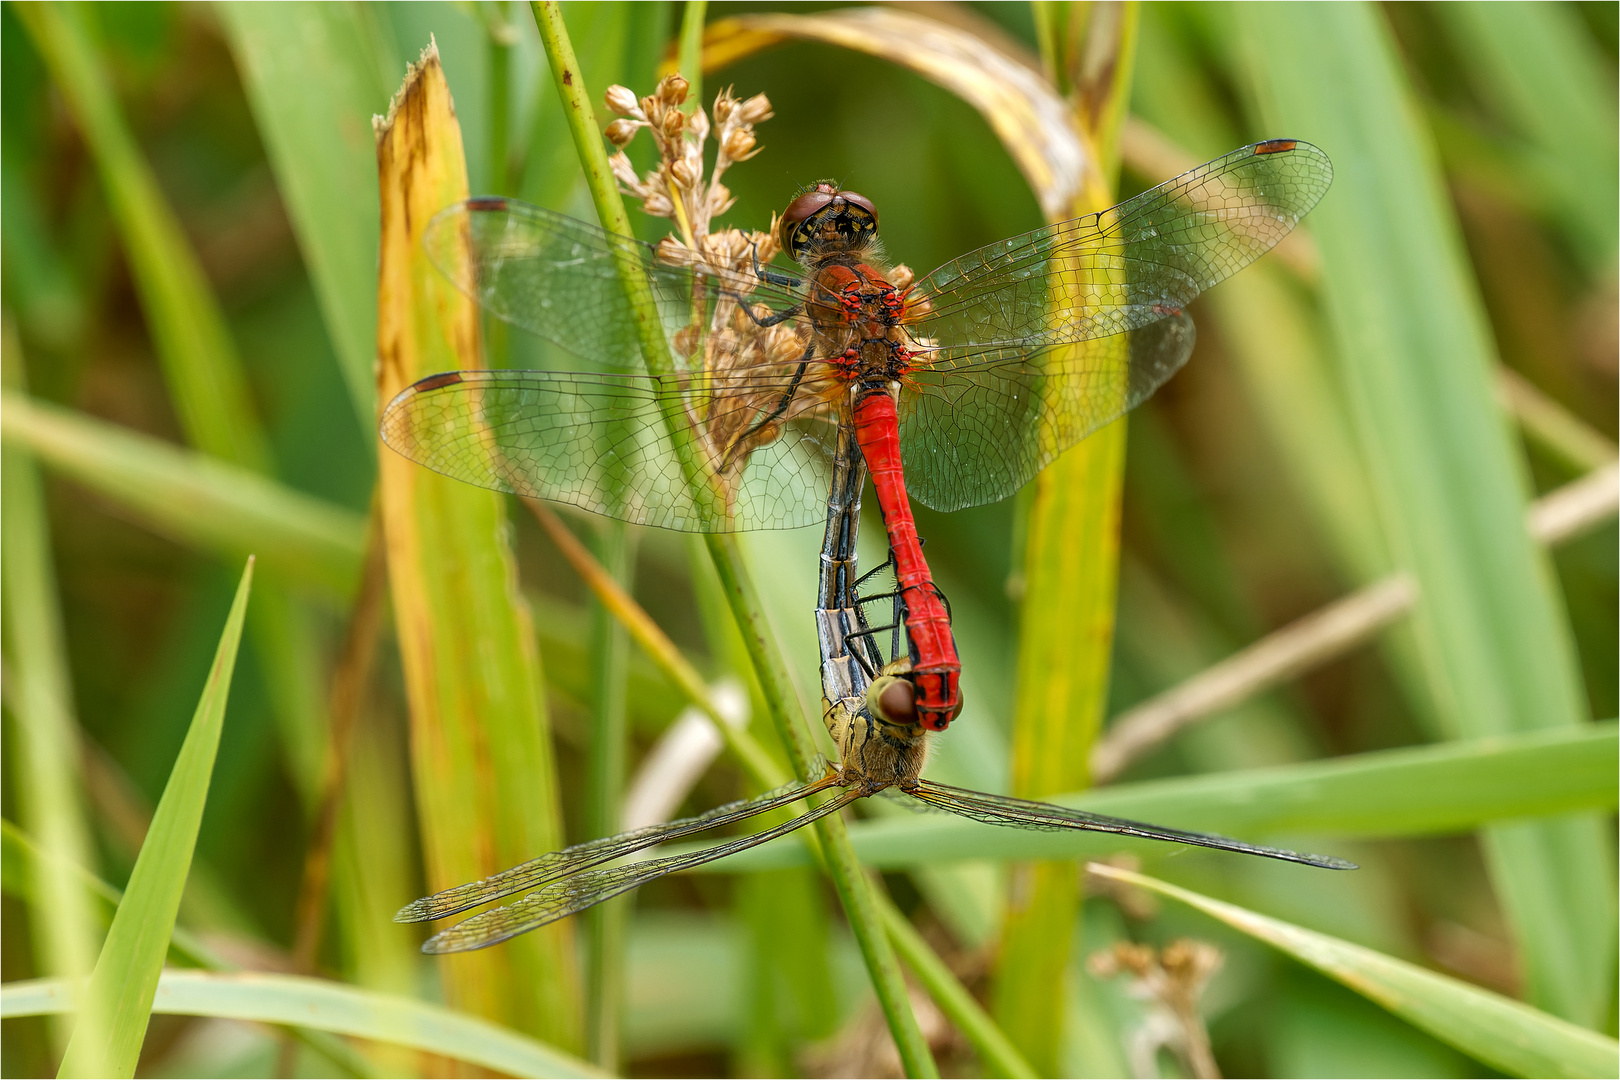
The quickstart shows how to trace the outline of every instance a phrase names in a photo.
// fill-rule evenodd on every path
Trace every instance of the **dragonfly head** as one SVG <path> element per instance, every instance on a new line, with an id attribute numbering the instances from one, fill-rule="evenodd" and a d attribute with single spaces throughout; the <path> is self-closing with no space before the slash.
<path id="1" fill-rule="evenodd" d="M 782 247 L 792 259 L 800 262 L 827 254 L 861 251 L 871 246 L 877 237 L 878 215 L 871 201 L 856 193 L 839 189 L 834 183 L 821 182 L 798 196 L 785 210 L 778 223 L 778 236 Z"/>

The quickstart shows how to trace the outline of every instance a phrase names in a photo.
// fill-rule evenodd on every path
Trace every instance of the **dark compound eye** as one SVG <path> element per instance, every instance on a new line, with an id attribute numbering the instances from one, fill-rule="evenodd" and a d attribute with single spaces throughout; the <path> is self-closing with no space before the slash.
<path id="1" fill-rule="evenodd" d="M 830 204 L 836 196 L 832 191 L 816 190 L 804 194 L 795 199 L 782 214 L 778 227 L 778 238 L 783 248 L 791 257 L 798 257 L 802 245 L 795 242 L 794 234 L 809 219 Z"/>
<path id="2" fill-rule="evenodd" d="M 861 210 L 870 218 L 871 227 L 874 231 L 878 225 L 878 216 L 874 204 L 864 196 L 850 191 L 840 191 L 838 194 L 844 201 Z"/>
<path id="3" fill-rule="evenodd" d="M 913 724 L 917 722 L 915 703 L 916 692 L 914 687 L 908 680 L 893 676 L 882 676 L 867 687 L 867 707 L 883 719 L 892 723 Z"/>

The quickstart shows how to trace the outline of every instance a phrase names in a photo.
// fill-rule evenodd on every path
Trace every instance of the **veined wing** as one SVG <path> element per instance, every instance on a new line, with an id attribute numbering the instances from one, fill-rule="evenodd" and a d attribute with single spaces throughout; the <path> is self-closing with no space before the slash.
<path id="1" fill-rule="evenodd" d="M 792 386 L 791 376 L 739 373 L 663 377 L 501 370 L 470 370 L 427 377 L 401 392 L 386 408 L 379 426 L 382 438 L 394 451 L 442 474 L 483 487 L 565 503 L 632 523 L 698 533 L 798 527 L 822 520 L 832 446 L 817 435 L 816 400 L 797 397 L 778 438 L 747 453 L 730 455 L 736 466 L 726 474 L 705 473 L 713 492 L 689 484 L 670 431 L 693 432 L 695 457 L 710 470 L 720 468 L 724 444 L 711 451 L 709 437 L 724 430 L 739 436 L 775 408 Z"/>
<path id="2" fill-rule="evenodd" d="M 737 822 L 791 804 L 836 784 L 836 775 L 807 784 L 795 782 L 750 799 L 732 802 L 694 817 L 676 820 L 581 843 L 543 856 L 477 881 L 450 888 L 413 902 L 397 912 L 394 921 L 404 923 L 428 921 L 447 917 L 504 897 L 529 890 L 644 849 Z"/>
<path id="3" fill-rule="evenodd" d="M 658 260 L 654 246 L 536 206 L 505 198 L 477 198 L 454 204 L 435 216 L 426 229 L 423 242 L 433 263 L 453 284 L 496 316 L 534 333 L 606 371 L 641 371 L 642 363 L 635 318 L 618 277 L 620 260 L 630 261 L 645 276 L 658 303 L 667 334 L 692 322 L 694 286 L 712 304 L 715 292 L 722 290 L 781 311 L 799 300 L 792 292 L 763 282 L 751 274 L 715 277 Z"/>
<path id="4" fill-rule="evenodd" d="M 668 874 L 710 862 L 775 839 L 833 813 L 862 796 L 858 790 L 846 789 L 825 803 L 779 826 L 698 851 L 610 868 L 587 871 L 555 881 L 511 904 L 483 912 L 432 936 L 422 947 L 425 953 L 447 953 L 469 951 L 493 945 L 558 920 Z"/>
<path id="5" fill-rule="evenodd" d="M 945 264 L 913 285 L 917 316 L 907 321 L 913 334 L 934 344 L 936 365 L 950 365 L 1010 347 L 1030 349 L 1123 333 L 1185 308 L 1195 296 L 1249 264 L 1280 241 L 1324 195 L 1332 179 L 1331 163 L 1320 149 L 1298 140 L 1272 140 L 1243 147 L 1100 213 L 1059 223 L 985 247 Z"/>
<path id="6" fill-rule="evenodd" d="M 1343 859 L 1248 843 L 1220 836 L 1156 826 L 1058 806 L 1046 803 L 978 792 L 922 780 L 906 793 L 930 805 L 988 824 L 1042 831 L 1094 831 L 1198 846 L 1339 870 L 1356 869 L 1358 865 Z"/>
<path id="7" fill-rule="evenodd" d="M 1028 350 L 1014 348 L 981 355 L 976 361 L 914 369 L 898 404 L 902 458 L 911 497 L 936 510 L 949 511 L 993 502 L 1012 495 L 1061 452 L 1147 398 L 1188 360 L 1195 338 L 1193 322 L 1184 313 L 1174 313 L 1115 336 Z"/>

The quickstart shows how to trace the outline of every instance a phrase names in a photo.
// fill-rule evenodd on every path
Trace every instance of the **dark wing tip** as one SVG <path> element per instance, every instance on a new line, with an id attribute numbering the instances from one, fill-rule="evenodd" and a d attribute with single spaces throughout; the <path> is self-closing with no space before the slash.
<path id="1" fill-rule="evenodd" d="M 1290 139 L 1271 139 L 1254 144 L 1252 148 L 1254 154 L 1259 155 L 1278 153 L 1294 150 L 1298 145 L 1298 140 Z"/>
<path id="2" fill-rule="evenodd" d="M 463 373 L 456 371 L 451 371 L 427 376 L 415 382 L 408 388 L 408 392 L 423 393 L 458 384 L 465 381 Z"/>
<path id="3" fill-rule="evenodd" d="M 469 198 L 463 204 L 467 210 L 483 212 L 498 212 L 508 210 L 509 202 L 505 197 L 484 196 Z"/>

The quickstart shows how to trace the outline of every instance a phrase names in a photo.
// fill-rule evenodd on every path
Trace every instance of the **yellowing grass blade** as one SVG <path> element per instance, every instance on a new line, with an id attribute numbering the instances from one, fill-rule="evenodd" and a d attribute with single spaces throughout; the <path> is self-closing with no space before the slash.
<path id="1" fill-rule="evenodd" d="M 1620 1067 L 1620 1045 L 1616 1041 L 1497 994 L 1376 951 L 1229 904 L 1142 875 L 1094 862 L 1087 871 L 1183 902 L 1256 939 L 1269 944 L 1375 1002 L 1419 1028 L 1494 1067 L 1515 1075 L 1534 1077 L 1612 1077 Z"/>
<path id="2" fill-rule="evenodd" d="M 441 477 L 386 450 L 380 454 L 379 478 L 395 619 L 411 715 L 411 754 L 429 890 L 435 891 L 478 878 L 563 846 L 540 663 L 528 611 L 517 591 L 503 503 L 497 494 Z M 479 365 L 479 316 L 472 303 L 431 267 L 420 234 L 433 214 L 468 194 L 461 136 L 436 50 L 430 48 L 412 69 L 376 134 L 382 213 L 377 353 L 378 401 L 383 404 L 421 375 Z M 447 998 L 453 1005 L 572 1048 L 579 1043 L 580 1018 L 569 926 L 553 926 L 497 949 L 439 960 Z"/>
<path id="3" fill-rule="evenodd" d="M 87 987 L 78 1021 L 61 1066 L 60 1076 L 133 1076 L 190 865 L 206 801 L 252 582 L 251 558 L 243 575 L 200 700 Z"/>
<path id="4" fill-rule="evenodd" d="M 994 26 L 972 27 L 948 24 L 898 7 L 860 7 L 812 15 L 762 14 L 715 21 L 705 29 L 703 52 L 705 70 L 713 70 L 790 38 L 817 41 L 887 59 L 941 86 L 979 110 L 1022 171 L 1048 220 L 1061 220 L 1081 212 L 1073 207 L 1087 185 L 1097 183 L 1096 164 L 1073 124 L 1070 106 L 1041 72 L 1034 57 L 1023 54 L 1016 43 L 1001 38 Z"/>

